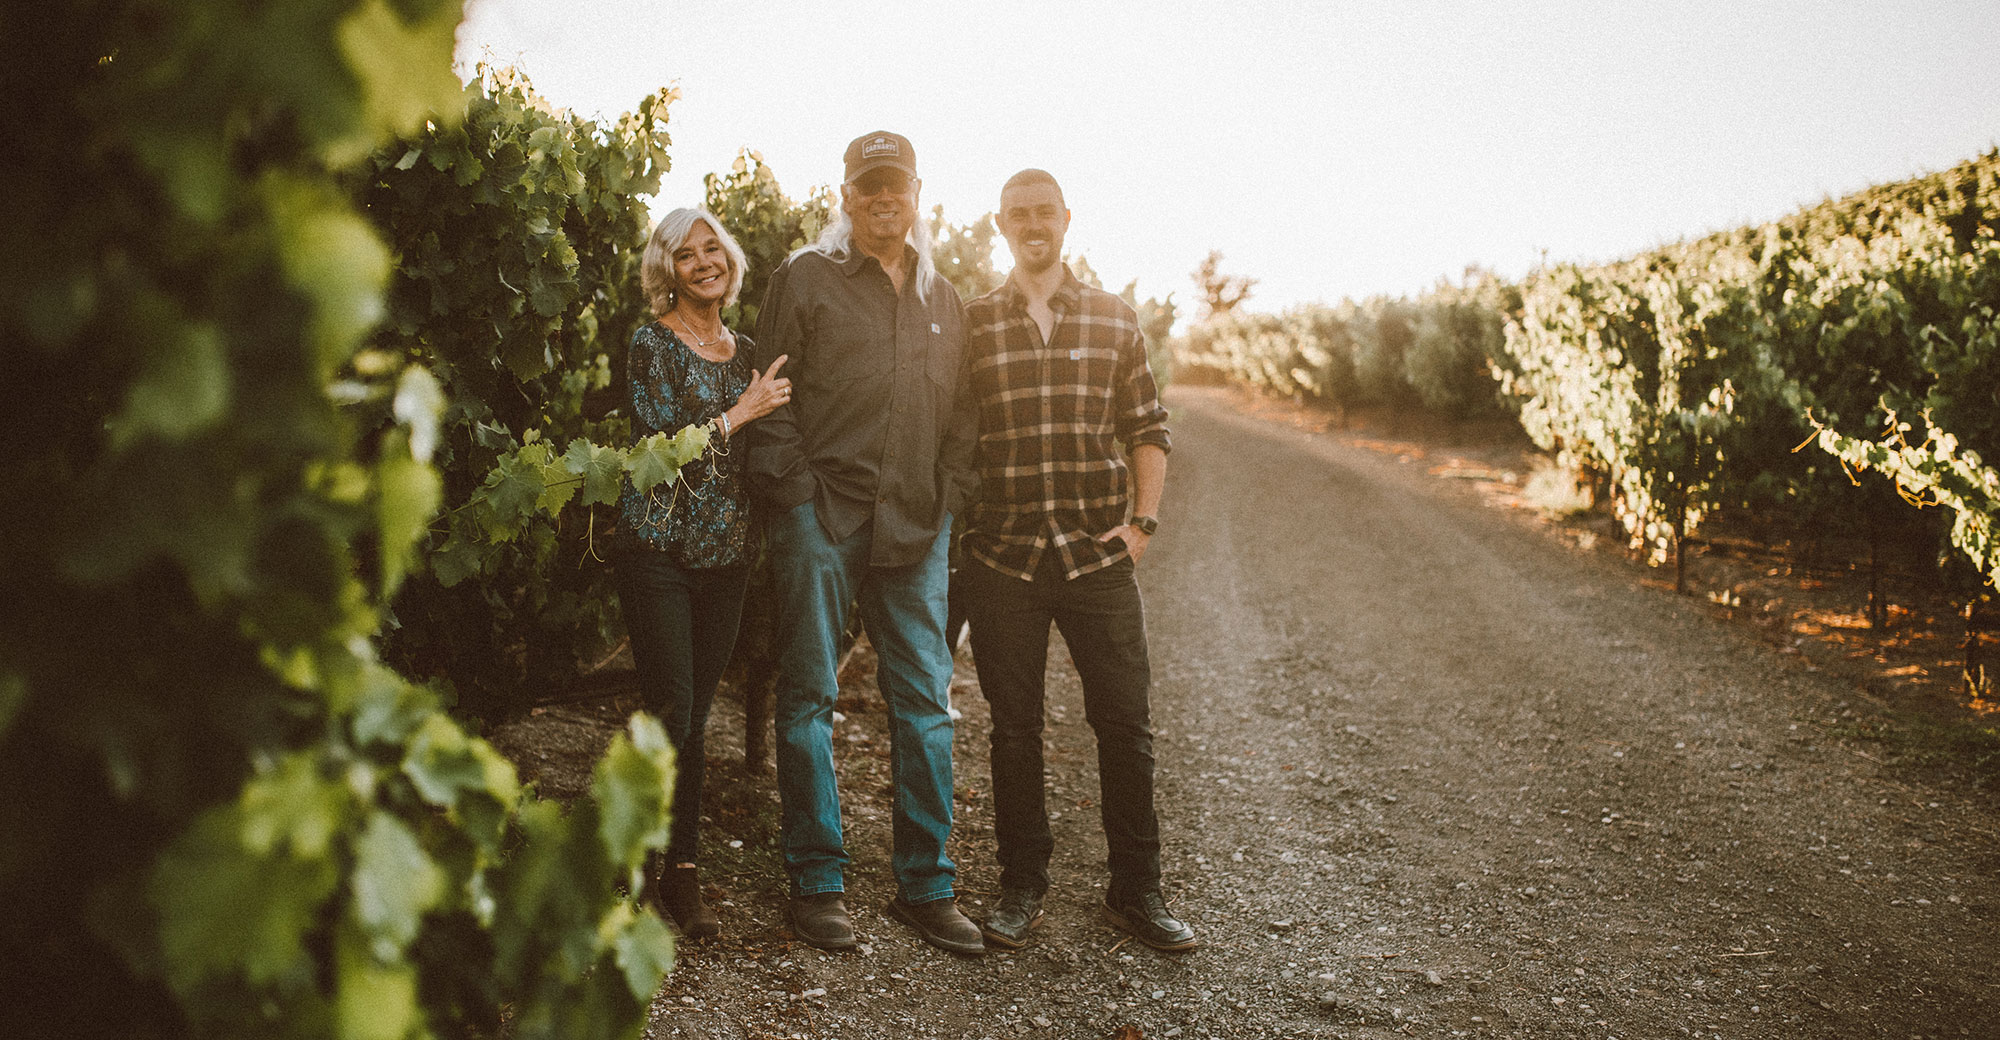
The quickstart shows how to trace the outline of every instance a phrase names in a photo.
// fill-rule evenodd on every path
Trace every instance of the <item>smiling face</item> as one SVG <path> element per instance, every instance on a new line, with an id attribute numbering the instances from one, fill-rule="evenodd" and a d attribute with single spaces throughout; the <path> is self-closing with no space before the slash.
<path id="1" fill-rule="evenodd" d="M 673 274 L 678 293 L 692 303 L 704 306 L 719 306 L 728 292 L 731 280 L 730 256 L 711 226 L 704 220 L 697 220 L 691 227 L 687 236 L 671 257 Z"/>
<path id="2" fill-rule="evenodd" d="M 1066 231 L 1070 221 L 1070 213 L 1064 206 L 1059 188 L 1054 184 L 1042 182 L 1017 185 L 1003 189 L 998 225 L 1018 267 L 1029 273 L 1040 273 L 1060 262 Z"/>
<path id="3" fill-rule="evenodd" d="M 921 182 L 896 167 L 882 166 L 862 173 L 851 182 L 842 185 L 842 210 L 851 220 L 856 244 L 865 252 L 876 255 L 890 252 L 906 239 L 917 217 L 917 203 Z"/>

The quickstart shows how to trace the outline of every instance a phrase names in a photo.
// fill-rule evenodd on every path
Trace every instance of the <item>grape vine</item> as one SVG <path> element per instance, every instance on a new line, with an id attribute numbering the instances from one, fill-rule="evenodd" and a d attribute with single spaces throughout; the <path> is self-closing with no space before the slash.
<path id="1" fill-rule="evenodd" d="M 1268 315 L 1235 311 L 1187 332 L 1181 358 L 1253 384 L 1334 405 L 1414 405 L 1450 415 L 1485 406 L 1495 379 L 1530 437 L 1602 493 L 1632 539 L 1655 563 L 1673 557 L 1713 517 L 1726 514 L 1757 523 L 1775 538 L 1849 538 L 1945 548 L 1949 580 L 1992 584 L 1993 499 L 1982 490 L 2000 446 L 2000 242 L 2000 152 L 1992 152 L 1947 170 L 1828 201 L 1764 225 L 1733 229 L 1606 264 L 1548 264 L 1514 285 L 1481 276 L 1410 300 L 1382 299 Z"/>
<path id="2" fill-rule="evenodd" d="M 0 1002 L 0 1035 L 17 1036 L 412 1038 L 494 1035 L 504 1016 L 513 1037 L 634 1036 L 673 952 L 664 924 L 626 899 L 646 851 L 664 844 L 672 754 L 656 721 L 636 717 L 597 766 L 592 797 L 567 811 L 524 790 L 509 763 L 443 711 L 435 688 L 410 682 L 377 657 L 374 640 L 426 562 L 421 538 L 454 489 L 451 467 L 464 457 L 461 383 L 482 378 L 472 343 L 493 344 L 492 323 L 463 322 L 466 354 L 440 358 L 368 341 L 377 323 L 410 319 L 407 269 L 423 266 L 455 307 L 446 247 L 379 234 L 355 193 L 384 141 L 464 134 L 479 103 L 450 71 L 458 5 L 444 0 L 308 0 L 278 5 L 129 0 L 52 6 L 19 112 L 20 188 L 4 197 L 7 277 L 0 296 L 14 398 L 1 421 L 20 447 L 7 462 L 0 550 L 10 589 L 0 619 L 0 867 L 0 951 L 20 999 Z M 486 244 L 534 310 L 581 290 L 535 276 L 534 251 L 561 253 L 552 234 Z M 389 161 L 466 177 L 470 144 L 439 158 L 399 150 Z M 546 137 L 517 153 L 525 175 L 560 145 Z M 537 352 L 517 338 L 502 351 L 514 370 L 534 369 Z M 611 459 L 591 458 L 576 477 L 600 487 Z"/>

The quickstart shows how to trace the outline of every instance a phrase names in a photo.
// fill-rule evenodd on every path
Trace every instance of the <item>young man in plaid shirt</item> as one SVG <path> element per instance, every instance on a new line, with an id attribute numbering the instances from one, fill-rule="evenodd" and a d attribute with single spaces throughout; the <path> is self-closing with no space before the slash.
<path id="1" fill-rule="evenodd" d="M 991 757 L 1002 897 L 981 931 L 990 943 L 1018 949 L 1042 918 L 1053 840 L 1045 809 L 1042 744 L 1045 671 L 1051 620 L 1060 629 L 1082 681 L 1087 717 L 1097 739 L 1103 825 L 1108 839 L 1110 883 L 1102 911 L 1112 924 L 1156 948 L 1181 951 L 1198 945 L 1194 930 L 1171 915 L 1160 892 L 1160 834 L 1154 804 L 1148 654 L 1135 568 L 1156 528 L 1170 442 L 1136 316 L 1120 298 L 1080 283 L 1060 260 L 1070 216 L 1055 178 L 1041 170 L 1023 170 L 1003 186 L 999 226 L 1016 262 L 1008 281 L 966 308 L 972 389 L 981 422 L 977 458 L 982 486 L 961 542 L 967 561 L 961 568 L 978 676 L 992 715 Z"/>

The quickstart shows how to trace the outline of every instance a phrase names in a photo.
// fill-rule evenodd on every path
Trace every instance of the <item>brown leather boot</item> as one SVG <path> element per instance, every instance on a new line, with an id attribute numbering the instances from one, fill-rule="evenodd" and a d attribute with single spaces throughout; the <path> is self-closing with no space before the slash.
<path id="1" fill-rule="evenodd" d="M 655 905 L 681 935 L 690 938 L 706 938 L 720 934 L 720 918 L 702 897 L 697 867 L 691 866 L 668 866 L 659 873 L 654 887 Z"/>
<path id="2" fill-rule="evenodd" d="M 886 909 L 891 916 L 909 925 L 926 941 L 945 950 L 968 956 L 979 956 L 985 953 L 980 928 L 959 910 L 953 896 L 911 905 L 899 896 L 889 902 Z"/>
<path id="3" fill-rule="evenodd" d="M 797 937 L 811 946 L 825 950 L 846 950 L 858 946 L 850 917 L 844 905 L 843 893 L 836 891 L 788 898 L 786 913 L 787 922 Z"/>

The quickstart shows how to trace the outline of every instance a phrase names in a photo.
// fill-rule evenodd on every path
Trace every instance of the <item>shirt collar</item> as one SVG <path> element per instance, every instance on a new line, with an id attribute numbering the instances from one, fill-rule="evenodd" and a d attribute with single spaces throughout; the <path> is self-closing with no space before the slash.
<path id="1" fill-rule="evenodd" d="M 1051 298 L 1051 309 L 1066 311 L 1074 310 L 1081 292 L 1082 284 L 1074 275 L 1067 265 L 1062 264 L 1062 280 Z M 1023 310 L 1028 302 L 1025 291 L 1010 272 L 1005 284 L 1009 305 Z"/>
<path id="2" fill-rule="evenodd" d="M 870 255 L 862 251 L 857 247 L 850 246 L 846 257 L 837 264 L 844 275 L 852 277 L 864 269 L 868 260 L 873 259 Z M 916 251 L 907 241 L 904 245 L 903 256 L 906 271 L 913 269 Z"/>

